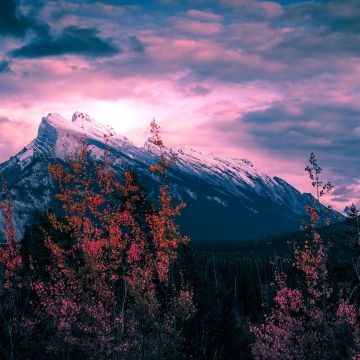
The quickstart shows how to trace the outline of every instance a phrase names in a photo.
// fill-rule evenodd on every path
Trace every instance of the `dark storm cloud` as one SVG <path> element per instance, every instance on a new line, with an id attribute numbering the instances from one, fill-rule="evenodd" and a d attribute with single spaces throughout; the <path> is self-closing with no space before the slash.
<path id="1" fill-rule="evenodd" d="M 19 37 L 23 37 L 28 30 L 32 30 L 37 33 L 42 34 L 47 33 L 48 27 L 43 23 L 34 18 L 24 16 L 20 8 L 20 0 L 2 0 L 0 10 L 0 35 L 6 36 Z"/>
<path id="2" fill-rule="evenodd" d="M 12 56 L 20 58 L 37 58 L 70 54 L 89 56 L 95 57 L 104 56 L 111 56 L 121 51 L 113 45 L 110 40 L 99 38 L 97 29 L 91 28 L 79 28 L 74 26 L 70 26 L 65 28 L 60 36 L 52 38 L 53 37 L 48 37 L 37 39 L 22 47 L 13 51 Z"/>

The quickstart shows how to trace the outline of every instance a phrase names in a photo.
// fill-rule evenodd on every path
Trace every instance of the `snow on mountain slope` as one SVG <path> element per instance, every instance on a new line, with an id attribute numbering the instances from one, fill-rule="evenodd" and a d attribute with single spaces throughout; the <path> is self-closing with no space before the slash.
<path id="1" fill-rule="evenodd" d="M 289 206 L 300 213 L 303 213 L 303 194 L 285 181 L 277 177 L 272 178 L 255 168 L 250 160 L 231 157 L 220 157 L 211 153 L 207 153 L 200 151 L 188 146 L 181 148 L 178 152 L 178 160 L 174 167 L 180 171 L 199 178 L 208 183 L 221 189 L 228 194 L 242 198 L 246 198 L 246 193 L 250 191 L 268 199 L 277 204 Z M 310 194 L 310 201 L 314 200 Z"/>
<path id="2" fill-rule="evenodd" d="M 276 177 L 272 178 L 255 168 L 249 160 L 230 157 L 221 157 L 186 146 L 178 150 L 178 160 L 169 172 L 169 180 L 175 198 L 185 200 L 189 205 L 181 219 L 187 233 L 194 238 L 199 239 L 203 237 L 217 239 L 222 236 L 232 240 L 254 238 L 297 229 L 306 204 L 320 207 L 310 194 L 302 194 L 284 180 Z M 75 112 L 70 121 L 57 114 L 51 113 L 42 119 L 36 138 L 14 157 L 0 165 L 0 171 L 8 180 L 12 196 L 16 199 L 16 221 L 18 238 L 22 237 L 26 224 L 30 224 L 35 211 L 44 211 L 48 205 L 51 198 L 52 183 L 47 170 L 48 161 L 54 157 L 62 159 L 78 147 L 78 137 L 87 137 L 91 157 L 100 159 L 105 149 L 109 149 L 109 157 L 114 168 L 120 173 L 126 165 L 155 182 L 147 170 L 149 165 L 156 163 L 160 150 L 148 140 L 142 148 L 137 147 L 125 137 L 118 134 L 110 127 L 97 122 L 84 113 Z M 263 223 L 263 228 L 256 225 Z"/>

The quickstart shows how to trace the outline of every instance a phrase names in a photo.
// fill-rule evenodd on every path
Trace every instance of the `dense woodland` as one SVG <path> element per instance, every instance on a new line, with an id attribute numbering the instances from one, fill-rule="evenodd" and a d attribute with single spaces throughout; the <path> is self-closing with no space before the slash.
<path id="1" fill-rule="evenodd" d="M 105 152 L 102 163 L 94 163 L 87 155 L 86 141 L 79 140 L 80 151 L 70 155 L 65 162 L 57 161 L 48 168 L 58 188 L 53 207 L 45 214 L 37 214 L 20 242 L 15 239 L 12 200 L 4 186 L 1 206 L 6 218 L 5 240 L 0 249 L 0 357 L 6 359 L 272 359 L 360 359 L 360 329 L 358 304 L 360 300 L 360 258 L 359 211 L 353 206 L 346 222 L 327 224 L 326 213 L 318 214 L 311 208 L 307 209 L 309 215 L 298 232 L 250 242 L 232 243 L 217 242 L 194 244 L 182 235 L 175 221 L 185 204 L 174 203 L 166 181 L 166 170 L 176 159 L 161 152 L 163 145 L 157 125 L 153 122 L 151 141 L 160 148 L 160 161 L 149 169 L 159 179 L 158 200 L 151 201 L 136 174 L 128 170 L 120 177 L 112 171 Z M 333 187 L 321 181 L 321 170 L 312 154 L 307 169 L 318 200 Z"/>

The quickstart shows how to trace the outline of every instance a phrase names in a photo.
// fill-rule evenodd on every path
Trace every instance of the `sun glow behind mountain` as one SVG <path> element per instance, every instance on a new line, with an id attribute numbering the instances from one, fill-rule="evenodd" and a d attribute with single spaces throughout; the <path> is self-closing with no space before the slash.
<path id="1" fill-rule="evenodd" d="M 143 133 L 145 128 L 147 129 L 151 120 L 151 112 L 143 106 L 140 106 L 130 101 L 118 101 L 114 102 L 106 101 L 98 101 L 93 103 L 84 103 L 81 107 L 95 119 L 113 128 L 117 132 L 128 136 L 131 134 L 138 134 L 137 137 L 134 141 L 139 141 L 142 137 L 141 141 L 143 142 L 143 134 L 139 134 L 138 133 Z"/>

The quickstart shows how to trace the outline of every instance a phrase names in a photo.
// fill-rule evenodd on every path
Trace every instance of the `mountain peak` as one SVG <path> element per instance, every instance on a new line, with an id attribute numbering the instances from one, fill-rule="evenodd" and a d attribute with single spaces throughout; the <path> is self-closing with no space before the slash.
<path id="1" fill-rule="evenodd" d="M 40 141 L 44 141 L 54 144 L 57 138 L 57 134 L 60 129 L 65 130 L 71 128 L 71 124 L 69 120 L 66 119 L 60 115 L 56 113 L 49 113 L 47 116 L 43 117 L 40 125 L 38 131 L 37 139 Z"/>
<path id="2" fill-rule="evenodd" d="M 72 118 L 72 122 L 86 122 L 95 123 L 97 122 L 88 115 L 84 113 L 77 111 L 73 114 Z"/>
<path id="3" fill-rule="evenodd" d="M 39 128 L 39 136 L 43 130 L 50 128 L 59 134 L 64 132 L 69 134 L 72 133 L 79 134 L 85 137 L 94 138 L 99 138 L 103 139 L 104 135 L 108 135 L 111 133 L 113 133 L 112 128 L 97 121 L 93 119 L 88 115 L 82 112 L 76 111 L 72 116 L 71 120 L 65 118 L 57 113 L 50 113 L 45 117 L 43 117 L 42 122 Z"/>
<path id="4" fill-rule="evenodd" d="M 63 117 L 57 113 L 50 113 L 45 117 L 43 117 L 38 132 L 37 141 L 48 143 L 46 144 L 56 145 L 57 154 L 61 153 L 65 143 L 72 148 L 73 139 L 71 140 L 72 135 L 83 137 L 92 141 L 94 140 L 103 143 L 107 140 L 107 145 L 116 148 L 121 148 L 125 146 L 133 147 L 135 145 L 125 137 L 115 132 L 112 127 L 109 126 L 95 120 L 88 115 L 82 112 L 76 111 L 70 120 Z"/>
<path id="5" fill-rule="evenodd" d="M 56 128 L 66 128 L 71 127 L 71 124 L 69 120 L 61 116 L 60 114 L 56 113 L 49 113 L 48 115 L 42 118 L 42 122 L 40 125 L 40 127 L 48 124 L 49 125 Z"/>

